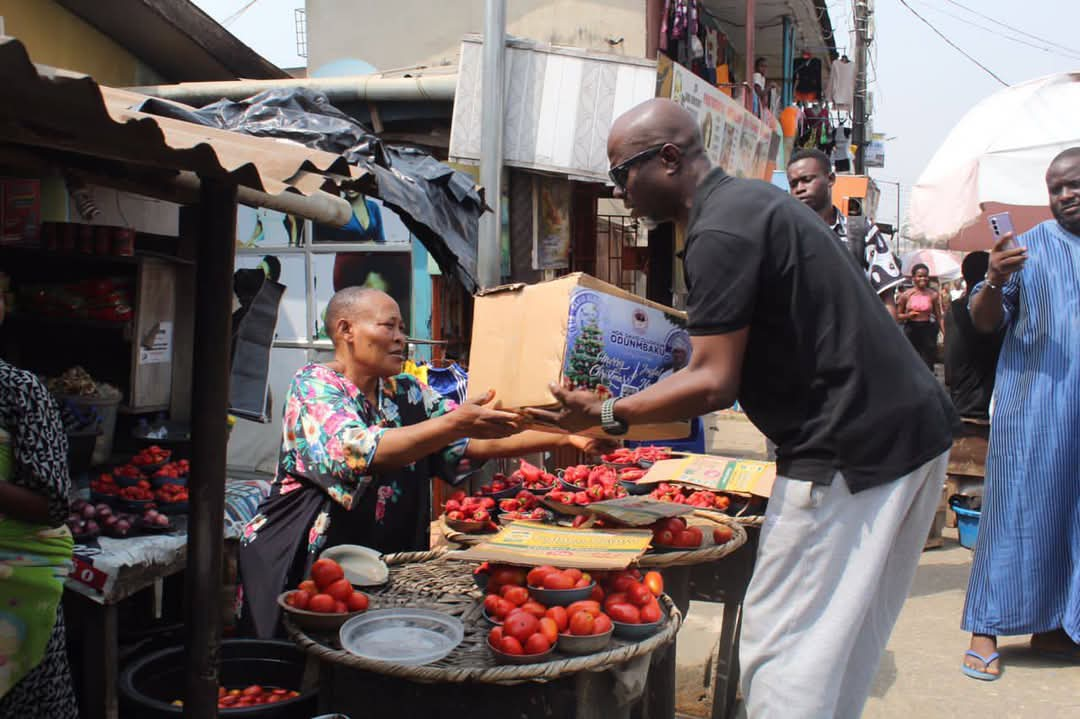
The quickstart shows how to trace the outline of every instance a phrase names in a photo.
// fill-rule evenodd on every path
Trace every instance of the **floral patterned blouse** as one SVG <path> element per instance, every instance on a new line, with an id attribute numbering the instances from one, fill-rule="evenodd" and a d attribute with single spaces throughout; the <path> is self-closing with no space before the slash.
<path id="1" fill-rule="evenodd" d="M 437 477 L 456 483 L 458 467 L 468 443 L 463 439 L 402 469 L 373 472 L 370 468 L 380 440 L 387 429 L 412 425 L 450 412 L 457 406 L 414 377 L 404 374 L 379 381 L 374 403 L 368 400 L 350 379 L 322 364 L 311 364 L 298 371 L 291 384 L 284 413 L 283 438 L 278 469 L 271 491 L 244 530 L 240 558 L 246 595 L 260 636 L 267 636 L 266 624 L 276 624 L 276 606 L 260 608 L 268 596 L 271 604 L 285 587 L 295 585 L 324 546 L 360 544 L 386 553 L 427 550 L 430 509 L 430 479 Z"/>

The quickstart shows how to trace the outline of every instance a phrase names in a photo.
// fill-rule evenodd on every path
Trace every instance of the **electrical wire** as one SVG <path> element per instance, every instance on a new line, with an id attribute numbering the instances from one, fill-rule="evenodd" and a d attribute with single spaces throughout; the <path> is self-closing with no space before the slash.
<path id="1" fill-rule="evenodd" d="M 257 0 L 250 0 L 238 10 L 221 21 L 220 25 L 227 27 L 238 19 L 259 1 Z"/>
<path id="2" fill-rule="evenodd" d="M 1080 54 L 1080 50 L 1059 44 L 1036 35 L 1026 32 L 983 13 L 954 0 L 946 0 L 946 2 L 985 19 L 1000 26 L 1011 30 L 1019 34 L 1071 53 Z"/>
<path id="3" fill-rule="evenodd" d="M 921 15 L 904 0 L 897 1 L 925 24 L 936 34 L 941 37 L 944 41 L 985 72 L 1006 88 L 1010 85 L 987 67 L 970 55 L 957 45 Z"/>
<path id="4" fill-rule="evenodd" d="M 958 14 L 947 12 L 925 1 L 918 3 L 928 9 L 958 20 L 978 29 L 995 34 L 1002 39 L 1007 40 L 1049 53 L 1057 55 L 1064 54 L 1074 59 L 1080 59 L 1080 53 L 1064 48 L 1055 48 L 1044 45 L 1040 45 L 1002 33 L 998 30 L 975 22 Z"/>

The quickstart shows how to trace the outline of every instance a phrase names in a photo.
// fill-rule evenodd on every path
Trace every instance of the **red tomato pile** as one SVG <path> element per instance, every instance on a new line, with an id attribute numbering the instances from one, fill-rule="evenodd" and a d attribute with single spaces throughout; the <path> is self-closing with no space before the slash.
<path id="1" fill-rule="evenodd" d="M 128 464 L 115 468 L 113 471 L 113 475 L 117 477 L 122 477 L 128 479 L 138 480 L 142 478 L 143 474 L 139 468 L 139 467 L 133 464 Z"/>
<path id="2" fill-rule="evenodd" d="M 179 479 L 188 476 L 190 469 L 190 464 L 188 460 L 178 460 L 180 461 L 167 463 L 155 472 L 153 476 L 156 478 L 169 479 Z"/>
<path id="3" fill-rule="evenodd" d="M 154 498 L 154 493 L 148 481 L 140 480 L 139 484 L 135 486 L 121 488 L 119 491 L 119 496 L 124 499 L 131 501 L 152 501 Z"/>
<path id="4" fill-rule="evenodd" d="M 660 482 L 649 496 L 653 499 L 681 504 L 707 509 L 726 510 L 730 505 L 730 498 L 725 495 L 716 493 L 706 490 L 694 490 L 676 485 Z"/>
<path id="5" fill-rule="evenodd" d="M 131 463 L 140 467 L 144 466 L 161 464 L 167 461 L 171 455 L 171 451 L 162 448 L 156 445 L 153 445 L 142 450 L 132 458 Z"/>
<path id="6" fill-rule="evenodd" d="M 602 604 L 604 609 L 613 621 L 628 624 L 650 624 L 659 621 L 663 615 L 657 598 L 663 592 L 663 581 L 659 572 L 648 572 L 643 578 L 638 570 L 625 570 L 606 575 L 603 582 L 606 594 Z"/>
<path id="7" fill-rule="evenodd" d="M 294 690 L 272 687 L 263 687 L 259 685 L 251 685 L 243 689 L 235 689 L 229 690 L 219 686 L 218 703 L 218 709 L 233 709 L 275 703 L 298 697 L 300 693 Z M 182 702 L 174 701 L 173 705 L 182 706 Z"/>
<path id="8" fill-rule="evenodd" d="M 297 590 L 290 593 L 286 599 L 288 605 L 298 609 L 321 613 L 341 613 L 365 611 L 369 605 L 369 598 L 362 592 L 356 591 L 344 576 L 344 572 L 339 564 L 329 559 L 319 559 L 313 563 L 310 574 L 310 578 L 300 583 Z"/>
<path id="9" fill-rule="evenodd" d="M 631 449 L 622 447 L 602 457 L 603 461 L 612 464 L 636 464 L 641 461 L 654 462 L 672 458 L 670 447 L 652 446 L 642 446 Z"/>
<path id="10" fill-rule="evenodd" d="M 672 517 L 657 521 L 652 526 L 654 544 L 663 546 L 690 549 L 701 547 L 704 538 L 702 530 L 696 526 L 688 526 L 685 519 L 681 517 Z"/>
<path id="11" fill-rule="evenodd" d="M 539 618 L 522 607 L 516 607 L 503 620 L 503 625 L 494 627 L 490 632 L 488 637 L 489 645 L 494 649 L 508 655 L 535 655 L 547 653 L 557 641 L 559 632 L 555 621 L 549 617 L 542 615 Z"/>
<path id="12" fill-rule="evenodd" d="M 154 498 L 159 502 L 165 504 L 181 502 L 187 502 L 189 498 L 187 487 L 183 485 L 170 483 L 160 486 L 154 493 Z"/>
<path id="13" fill-rule="evenodd" d="M 533 465 L 522 459 L 520 463 L 519 469 L 512 473 L 508 479 L 510 486 L 522 485 L 525 489 L 537 489 L 541 490 L 553 488 L 557 480 L 555 475 L 546 472 L 541 468 Z"/>
<path id="14" fill-rule="evenodd" d="M 567 618 L 565 628 L 560 628 L 560 634 L 568 634 L 572 636 L 585 636 L 605 634 L 613 628 L 611 617 L 603 612 L 599 601 L 591 599 L 571 603 L 565 610 Z"/>
<path id="15" fill-rule="evenodd" d="M 484 529 L 492 529 L 496 526 L 491 520 L 491 510 L 495 508 L 495 500 L 490 497 L 469 497 L 462 491 L 456 491 L 445 504 L 446 519 L 454 521 L 475 521 L 485 523 Z"/>
<path id="16" fill-rule="evenodd" d="M 584 506 L 594 502 L 608 500 L 627 496 L 626 490 L 618 484 L 616 471 L 608 466 L 600 465 L 592 467 L 586 465 L 569 466 L 564 472 L 563 481 L 577 487 L 579 491 L 567 491 L 553 490 L 546 496 L 555 502 Z"/>
<path id="17" fill-rule="evenodd" d="M 118 496 L 120 491 L 120 487 L 116 484 L 112 474 L 104 473 L 97 478 L 90 481 L 91 489 L 98 494 L 107 495 Z"/>
<path id="18" fill-rule="evenodd" d="M 548 565 L 534 568 L 528 572 L 526 580 L 529 587 L 551 590 L 559 590 L 582 589 L 594 583 L 591 576 L 577 568 L 561 569 Z"/>

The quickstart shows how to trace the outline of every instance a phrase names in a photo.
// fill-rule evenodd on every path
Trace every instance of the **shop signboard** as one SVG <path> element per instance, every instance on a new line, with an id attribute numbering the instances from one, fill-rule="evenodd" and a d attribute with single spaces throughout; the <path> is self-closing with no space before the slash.
<path id="1" fill-rule="evenodd" d="M 775 162 L 779 142 L 774 142 L 775 129 L 749 112 L 738 102 L 702 78 L 662 54 L 657 61 L 657 96 L 669 98 L 684 107 L 698 120 L 706 153 L 712 163 L 723 168 L 731 175 L 766 179 L 767 166 Z"/>

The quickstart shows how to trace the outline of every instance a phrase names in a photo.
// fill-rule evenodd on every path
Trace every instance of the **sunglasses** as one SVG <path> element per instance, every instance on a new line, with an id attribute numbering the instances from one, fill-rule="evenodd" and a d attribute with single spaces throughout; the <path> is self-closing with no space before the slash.
<path id="1" fill-rule="evenodd" d="M 618 189 L 625 190 L 630 169 L 635 165 L 650 159 L 661 151 L 668 143 L 661 144 L 648 148 L 632 156 L 618 165 L 609 169 L 609 177 Z"/>

